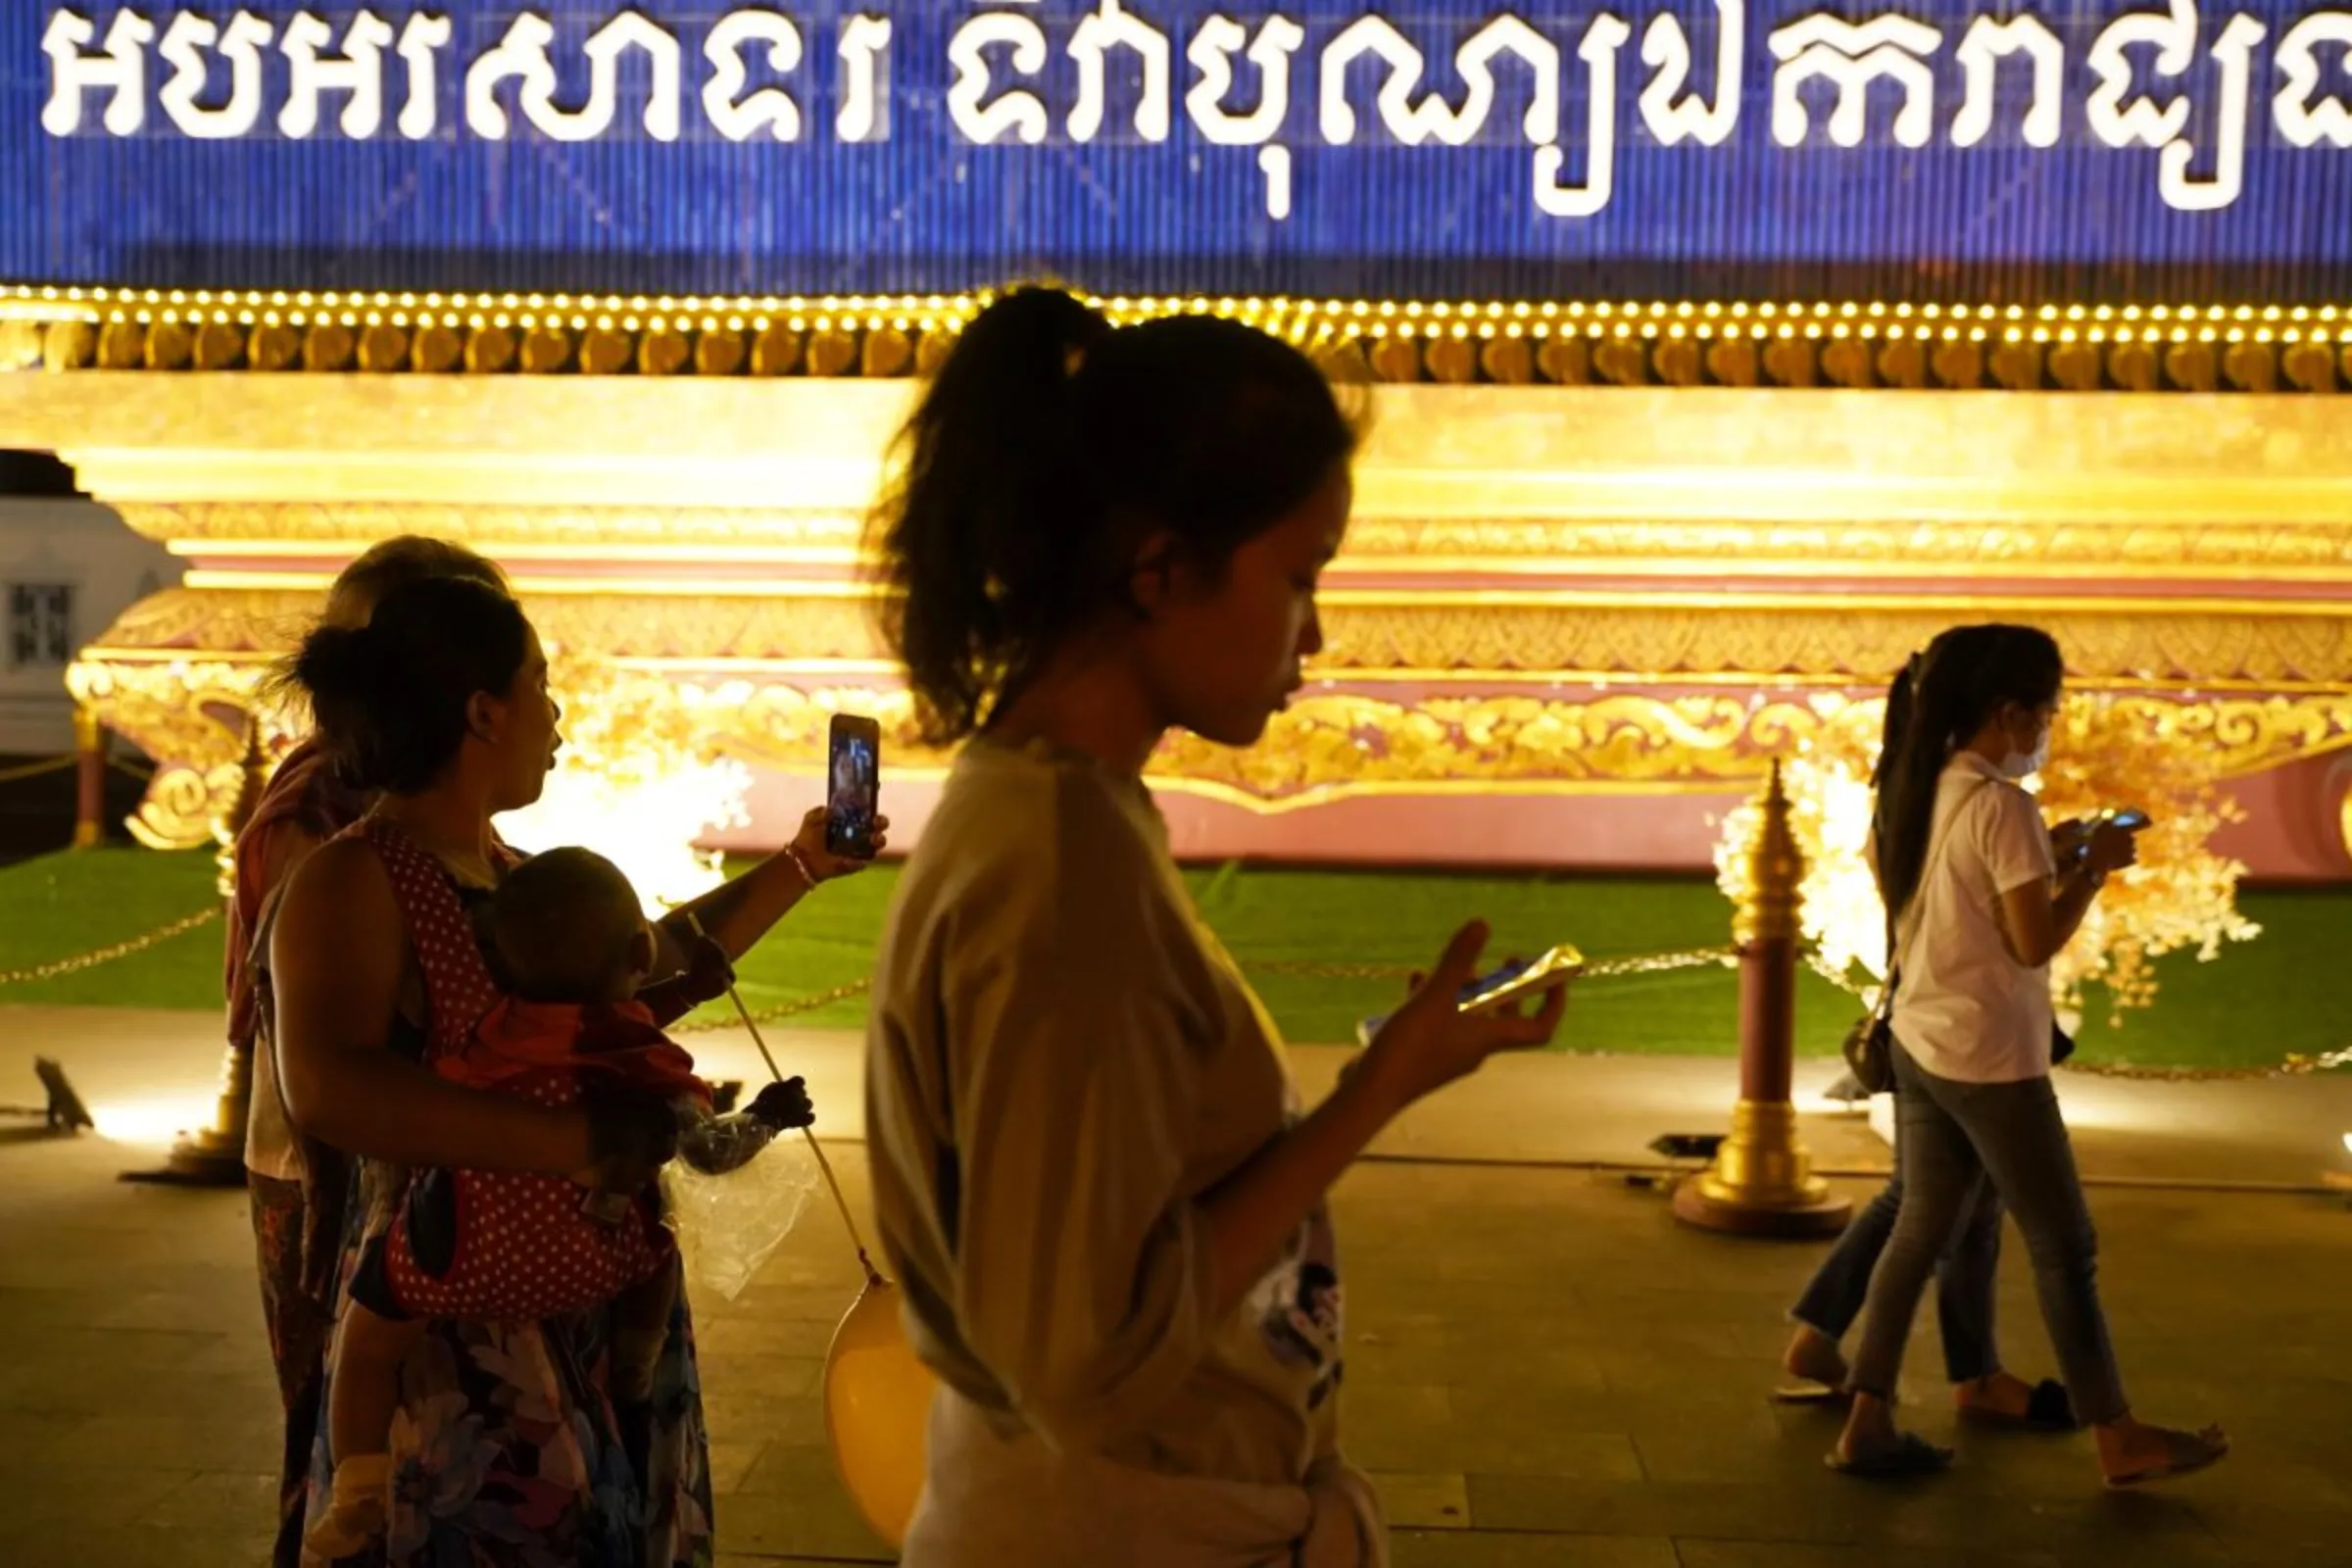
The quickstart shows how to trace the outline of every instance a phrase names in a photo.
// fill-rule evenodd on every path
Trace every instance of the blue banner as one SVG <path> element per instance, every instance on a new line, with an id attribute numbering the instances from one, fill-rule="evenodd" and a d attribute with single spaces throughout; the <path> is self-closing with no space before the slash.
<path id="1" fill-rule="evenodd" d="M 2064 0 L 1653 0 L 1492 6 L 1484 0 L 1284 0 L 1283 10 L 1173 0 L 726 5 L 713 0 L 607 0 L 181 8 L 0 4 L 0 281 L 176 287 L 697 293 L 947 293 L 1046 271 L 1105 292 L 1395 298 L 1852 299 L 2018 303 L 2315 303 L 2352 295 L 2352 14 L 2271 0 L 2230 7 Z"/>

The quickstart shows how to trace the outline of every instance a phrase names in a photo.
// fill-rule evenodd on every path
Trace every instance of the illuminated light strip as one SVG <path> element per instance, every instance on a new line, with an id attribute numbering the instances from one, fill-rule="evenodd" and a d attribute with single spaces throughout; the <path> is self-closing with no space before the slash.
<path id="1" fill-rule="evenodd" d="M 1890 589 L 1910 583 L 1943 580 L 1949 573 L 1913 563 L 1848 560 L 1826 556 L 1741 562 L 1736 573 L 1725 573 L 1719 558 L 1617 558 L 1530 554 L 1515 557 L 1358 556 L 1343 552 L 1331 564 L 1322 597 L 1327 604 L 1349 592 L 1344 580 L 1460 576 L 1591 579 L 1616 576 L 1683 578 L 1704 573 L 1726 582 L 1836 578 L 1885 580 Z M 851 545 L 751 545 L 504 543 L 490 536 L 466 540 L 469 547 L 497 562 L 662 566 L 670 564 L 871 568 L 885 559 Z M 197 538 L 166 541 L 167 552 L 183 560 L 222 564 L 196 567 L 190 574 L 218 587 L 223 575 L 235 575 L 241 584 L 292 588 L 318 581 L 318 570 L 275 570 L 250 564 L 255 559 L 341 564 L 368 548 L 373 540 L 288 542 Z M 2179 582 L 2179 568 L 2143 563 L 2034 563 L 2007 574 L 2012 583 L 2067 583 L 2075 580 Z M 2352 586 L 2352 560 L 2339 564 L 2222 565 L 2205 572 L 2206 581 Z M 618 591 L 642 592 L 688 580 L 654 572 L 648 580 L 621 582 L 603 577 Z M 574 584 L 582 580 L 565 574 L 543 580 Z M 1358 592 L 1396 592 L 1386 585 Z"/>
<path id="2" fill-rule="evenodd" d="M 467 547 L 499 563 L 515 562 L 649 564 L 677 562 L 697 564 L 860 565 L 872 560 L 854 545 L 707 545 L 649 541 L 641 545 L 585 543 L 503 542 L 491 535 L 466 539 Z M 226 561 L 261 559 L 332 563 L 338 565 L 370 548 L 377 540 L 273 542 L 260 539 L 198 538 L 172 539 L 164 545 L 169 553 L 181 559 Z M 289 574 L 267 574 L 284 580 Z"/>
<path id="3" fill-rule="evenodd" d="M 1907 595 L 1751 593 L 1719 591 L 1439 588 L 1402 593 L 1396 590 L 1328 588 L 1318 596 L 1322 607 L 1402 609 L 1452 608 L 1731 609 L 1797 612 L 1828 611 L 1973 612 L 2008 609 L 2129 615 L 2233 615 L 2281 618 L 2344 618 L 2352 610 L 2347 602 L 2201 596 L 2094 596 L 2034 593 Z M 753 597 L 879 601 L 892 596 L 886 584 L 858 580 L 795 580 L 785 586 L 771 580 L 676 578 L 646 585 L 617 584 L 609 578 L 544 578 L 517 574 L 511 579 L 518 595 L 590 597 L 625 594 L 638 598 Z M 194 590 L 315 590 L 322 593 L 333 581 L 330 573 L 273 573 L 238 570 L 190 570 L 181 585 Z"/>
<path id="4" fill-rule="evenodd" d="M 520 316 L 585 324 L 590 317 L 636 317 L 653 333 L 705 331 L 704 318 L 726 318 L 726 330 L 755 334 L 780 321 L 795 330 L 931 332 L 965 324 L 997 295 L 690 298 L 322 292 L 288 297 L 283 291 L 216 291 L 192 301 L 171 301 L 149 291 L 17 286 L 0 287 L 0 319 L 205 322 L 282 317 L 296 324 L 344 320 L 355 313 L 400 311 L 413 328 L 470 329 Z M 1453 322 L 1517 328 L 1542 338 L 1565 318 L 1573 336 L 1600 334 L 1605 323 L 1688 330 L 1691 302 L 1429 302 L 1299 300 L 1283 297 L 1129 297 L 1080 294 L 1092 307 L 1118 320 L 1200 313 L 1275 318 L 1298 329 L 1333 328 L 1349 339 L 1365 334 L 1374 314 L 1415 335 L 1422 324 L 1440 336 L 1453 335 Z M 1951 306 L 1818 301 L 1808 303 L 1730 302 L 1731 316 L 1771 318 L 1794 328 L 1830 328 L 1864 341 L 1983 341 L 1996 331 L 2004 342 L 2049 340 L 2056 322 L 2083 320 L 2083 306 Z M 2252 319 L 2280 320 L 2278 306 L 2101 307 L 2089 312 L 2096 321 L 2151 322 L 2147 332 L 2239 328 Z M 2331 305 L 2287 311 L 2306 342 L 2327 344 L 2348 309 Z M 1712 319 L 1728 308 L 1721 301 L 1698 306 Z"/>
<path id="5" fill-rule="evenodd" d="M 2155 614 L 2345 618 L 2352 611 L 2352 604 L 2334 601 L 2210 597 L 2043 595 L 2023 593 L 1988 595 L 1960 593 L 1900 597 L 1845 593 L 1810 594 L 1686 591 L 1541 589 L 1439 589 L 1419 591 L 1326 589 L 1317 597 L 1322 608 L 1412 609 L 1426 607 L 1757 610 L 1798 612 L 1822 611 L 1972 612 L 2006 609 L 2142 616 Z"/>
<path id="6" fill-rule="evenodd" d="M 1588 688 L 1602 695 L 1683 689 L 1701 695 L 1744 690 L 1884 694 L 1886 675 L 1861 672 L 1700 671 L 1651 672 L 1544 667 L 1348 667 L 1308 662 L 1304 673 L 1311 684 L 1331 688 L 1375 685 Z M 2187 706 L 2210 696 L 2343 696 L 2342 681 L 2226 678 L 2091 677 L 2069 673 L 2069 689 L 2090 692 L 2173 697 Z"/>
<path id="7" fill-rule="evenodd" d="M 1723 580 L 1887 579 L 1890 589 L 1909 582 L 1942 581 L 1968 563 L 1950 561 L 1947 567 L 1883 561 L 1849 561 L 1826 556 L 1740 562 L 1737 573 L 1725 572 L 1721 558 L 1542 558 L 1538 556 L 1476 558 L 1389 556 L 1355 557 L 1343 552 L 1330 565 L 1322 598 L 1348 591 L 1331 582 L 1334 577 L 1379 578 L 1464 575 L 1522 577 L 1593 577 L 1626 576 L 1675 578 L 1707 575 Z M 2180 569 L 2147 564 L 2037 563 L 2006 573 L 2009 581 L 2065 583 L 2076 580 L 2179 582 Z M 2205 572 L 2203 581 L 2352 585 L 2352 560 L 2341 564 L 2266 567 L 2259 565 L 2221 566 Z"/>
<path id="8" fill-rule="evenodd" d="M 688 577 L 662 578 L 648 584 L 619 583 L 609 577 L 539 577 L 514 572 L 509 580 L 519 597 L 585 597 L 625 595 L 635 598 L 743 598 L 878 600 L 887 596 L 882 586 L 858 580 L 705 578 Z M 232 590 L 314 591 L 323 594 L 332 584 L 334 573 L 319 571 L 271 572 L 234 569 L 190 569 L 179 586 L 192 590 Z"/>
<path id="9" fill-rule="evenodd" d="M 833 560 L 846 551 L 842 546 L 701 546 L 697 543 L 644 543 L 640 546 L 605 546 L 605 542 L 550 543 L 543 541 L 503 541 L 490 533 L 466 540 L 466 547 L 495 560 L 535 560 L 539 562 L 641 562 L 651 555 L 666 562 L 780 562 L 795 565 L 808 560 Z M 164 548 L 182 558 L 203 558 L 207 555 L 269 555 L 272 558 L 340 562 L 381 542 L 373 538 L 172 538 Z"/>

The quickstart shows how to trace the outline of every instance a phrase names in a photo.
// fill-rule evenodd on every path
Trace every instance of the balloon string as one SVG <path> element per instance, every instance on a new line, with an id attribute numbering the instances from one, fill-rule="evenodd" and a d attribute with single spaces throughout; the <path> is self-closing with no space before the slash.
<path id="1" fill-rule="evenodd" d="M 817 1163 L 855 1248 L 858 1263 L 863 1270 L 869 1287 L 883 1283 L 883 1277 L 872 1262 L 865 1243 L 832 1167 L 810 1128 L 805 1125 L 801 1130 Z M 775 1081 L 781 1083 L 784 1077 L 748 1007 L 730 978 L 727 994 Z M 698 938 L 709 939 L 697 916 L 689 909 L 686 913 L 687 923 Z"/>

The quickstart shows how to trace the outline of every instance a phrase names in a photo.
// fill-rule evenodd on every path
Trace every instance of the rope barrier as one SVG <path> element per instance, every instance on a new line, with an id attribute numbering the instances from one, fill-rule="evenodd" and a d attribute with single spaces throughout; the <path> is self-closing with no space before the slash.
<path id="1" fill-rule="evenodd" d="M 739 1022 L 753 1027 L 815 1011 L 866 994 L 871 988 L 871 980 L 859 980 L 822 992 L 753 1010 L 742 1010 L 740 1015 L 716 1015 L 707 1018 L 690 1018 L 671 1024 L 668 1031 L 673 1034 L 702 1033 L 735 1027 Z M 736 1006 L 741 1010 L 743 1004 L 737 998 Z"/>
<path id="2" fill-rule="evenodd" d="M 74 755 L 70 754 L 64 757 L 43 760 L 0 770 L 0 784 L 7 783 L 66 770 L 74 766 L 78 760 Z"/>
<path id="3" fill-rule="evenodd" d="M 0 785 L 72 769 L 81 760 L 78 753 L 62 756 L 20 764 L 0 770 Z M 156 770 L 152 767 L 118 759 L 110 755 L 103 761 L 108 769 L 142 782 L 153 779 Z"/>
<path id="4" fill-rule="evenodd" d="M 2127 1062 L 2090 1062 L 2075 1059 L 2055 1064 L 2057 1071 L 2126 1081 L 2170 1082 L 2249 1081 L 2290 1076 L 2305 1076 L 2352 1065 L 2352 1046 L 2315 1055 L 2291 1054 L 2276 1064 L 2219 1067 L 2138 1064 Z M 1860 985 L 1827 965 L 1816 953 L 1807 954 L 1807 965 L 1824 980 L 1860 1000 L 1872 1000 L 1876 988 Z"/>
<path id="5" fill-rule="evenodd" d="M 0 987 L 41 982 L 127 957 L 220 918 L 221 906 L 215 905 L 131 939 L 77 956 L 0 972 Z"/>
<path id="6" fill-rule="evenodd" d="M 1585 968 L 1583 979 L 1604 979 L 1737 962 L 1737 950 L 1728 947 L 1657 954 L 1592 961 Z M 1404 982 L 1419 971 L 1405 965 L 1322 963 L 1292 960 L 1262 960 L 1243 964 L 1255 972 L 1307 978 Z M 756 1025 L 807 1014 L 869 993 L 871 980 L 858 980 L 823 992 L 750 1010 L 744 1020 Z M 720 1015 L 689 1020 L 671 1026 L 672 1033 L 700 1033 L 734 1027 L 737 1019 Z"/>
<path id="7" fill-rule="evenodd" d="M 2292 1054 L 2268 1066 L 2205 1067 L 2069 1061 L 2060 1070 L 2095 1077 L 2159 1082 L 2251 1080 L 2311 1075 L 2352 1066 L 2352 1046 L 2315 1055 Z M 37 983 L 131 956 L 220 918 L 221 909 L 216 905 L 123 942 L 66 958 L 0 972 L 0 987 Z M 682 1020 L 670 1026 L 673 1034 L 709 1033 L 747 1023 L 754 1027 L 809 1014 L 870 993 L 870 978 L 746 1011 L 740 1018 L 723 1014 Z M 1581 977 L 1586 982 L 1738 963 L 1738 949 L 1726 946 L 1599 959 L 1589 962 Z M 1259 960 L 1243 964 L 1253 972 L 1302 978 L 1403 983 L 1420 971 L 1408 965 L 1328 963 L 1299 960 Z M 1871 990 L 1830 970 L 1816 955 L 1807 955 L 1808 967 L 1832 984 L 1861 999 Z"/>

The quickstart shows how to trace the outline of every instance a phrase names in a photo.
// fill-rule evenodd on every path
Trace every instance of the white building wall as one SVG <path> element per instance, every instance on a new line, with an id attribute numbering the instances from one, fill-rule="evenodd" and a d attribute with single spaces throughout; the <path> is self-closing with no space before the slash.
<path id="1" fill-rule="evenodd" d="M 132 532 L 110 508 L 85 500 L 0 498 L 0 755 L 52 756 L 74 749 L 73 705 L 65 685 L 66 666 L 81 647 L 97 639 L 120 613 L 143 597 L 179 582 L 182 565 L 161 546 Z"/>

